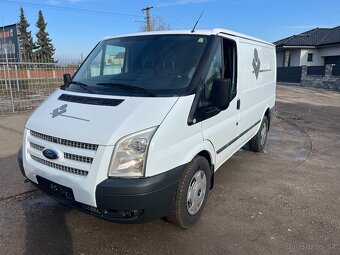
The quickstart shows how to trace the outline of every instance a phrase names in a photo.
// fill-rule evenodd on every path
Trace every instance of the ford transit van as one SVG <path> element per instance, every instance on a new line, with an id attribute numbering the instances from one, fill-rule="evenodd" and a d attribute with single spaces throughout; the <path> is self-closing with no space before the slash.
<path id="1" fill-rule="evenodd" d="M 64 85 L 52 93 L 32 114 L 25 125 L 23 145 L 18 154 L 19 164 L 23 175 L 35 185 L 52 197 L 76 209 L 116 222 L 137 223 L 165 217 L 169 221 L 186 229 L 194 224 L 201 215 L 210 191 L 214 185 L 214 174 L 226 160 L 247 143 L 250 149 L 256 152 L 263 151 L 270 126 L 275 102 L 276 75 L 275 46 L 261 40 L 224 29 L 199 31 L 163 31 L 108 37 L 98 43 L 74 75 L 64 75 Z"/>

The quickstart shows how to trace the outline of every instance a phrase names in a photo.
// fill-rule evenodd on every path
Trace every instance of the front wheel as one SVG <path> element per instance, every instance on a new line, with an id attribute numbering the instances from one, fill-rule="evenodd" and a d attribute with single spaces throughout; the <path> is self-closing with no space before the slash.
<path id="1" fill-rule="evenodd" d="M 196 156 L 186 167 L 179 182 L 175 198 L 174 198 L 167 217 L 166 218 L 168 221 L 180 227 L 187 229 L 191 227 L 199 218 L 202 212 L 206 202 L 208 195 L 210 186 L 211 178 L 211 171 L 210 166 L 208 162 L 205 157 L 200 156 Z"/>
<path id="2" fill-rule="evenodd" d="M 260 128 L 255 136 L 249 141 L 249 145 L 250 149 L 251 150 L 255 152 L 263 152 L 266 142 L 269 128 L 268 124 L 268 120 L 266 116 L 264 116 L 261 124 Z"/>

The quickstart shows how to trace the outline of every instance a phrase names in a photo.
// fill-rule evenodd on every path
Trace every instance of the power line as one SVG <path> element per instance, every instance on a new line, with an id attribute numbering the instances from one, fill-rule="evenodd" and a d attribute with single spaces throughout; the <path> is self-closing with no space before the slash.
<path id="1" fill-rule="evenodd" d="M 0 0 L 0 2 L 7 4 L 25 5 L 26 6 L 51 9 L 62 11 L 68 11 L 80 13 L 89 14 L 99 15 L 110 16 L 130 17 L 138 17 L 138 18 L 142 17 L 141 15 L 137 15 L 124 13 L 112 12 L 85 9 L 69 7 L 58 6 L 46 4 L 33 3 L 29 2 L 24 2 L 12 0 Z"/>

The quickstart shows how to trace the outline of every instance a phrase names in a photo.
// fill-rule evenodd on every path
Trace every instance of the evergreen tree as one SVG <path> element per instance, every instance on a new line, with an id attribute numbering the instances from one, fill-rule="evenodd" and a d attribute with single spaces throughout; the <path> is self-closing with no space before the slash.
<path id="1" fill-rule="evenodd" d="M 25 16 L 23 8 L 21 6 L 20 11 L 20 16 L 18 26 L 19 38 L 20 44 L 20 48 L 22 61 L 27 62 L 29 62 L 33 60 L 33 50 L 35 47 L 31 33 L 31 31 L 27 31 L 30 25 L 27 20 Z"/>
<path id="2" fill-rule="evenodd" d="M 46 23 L 41 10 L 39 10 L 38 16 L 38 20 L 36 23 L 36 27 L 38 28 L 38 32 L 36 34 L 37 39 L 36 44 L 35 58 L 40 61 L 44 61 L 48 63 L 55 63 L 53 56 L 55 52 L 55 48 L 53 46 L 52 41 L 49 37 L 49 33 L 46 32 L 46 29 L 47 23 Z"/>

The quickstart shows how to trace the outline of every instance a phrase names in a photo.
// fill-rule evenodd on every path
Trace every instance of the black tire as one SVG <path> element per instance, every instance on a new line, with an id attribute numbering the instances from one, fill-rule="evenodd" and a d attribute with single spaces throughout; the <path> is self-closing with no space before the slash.
<path id="1" fill-rule="evenodd" d="M 269 129 L 268 120 L 266 116 L 264 116 L 259 129 L 257 133 L 249 142 L 249 147 L 251 151 L 258 152 L 263 152 L 266 142 Z"/>
<path id="2" fill-rule="evenodd" d="M 206 158 L 200 156 L 196 156 L 187 166 L 184 171 L 179 182 L 176 194 L 174 198 L 170 207 L 168 215 L 165 219 L 170 222 L 182 228 L 187 229 L 191 227 L 199 218 L 203 210 L 206 203 L 210 187 L 211 179 L 211 171 L 210 166 Z M 189 214 L 189 210 L 194 210 L 192 205 L 190 208 L 187 196 L 189 190 L 189 186 L 191 187 L 195 186 L 199 187 L 199 183 L 197 186 L 194 176 L 204 176 L 202 172 L 204 172 L 206 179 L 206 185 L 204 193 L 204 197 L 201 192 L 202 197 L 198 196 L 198 198 L 204 200 L 200 204 L 198 211 L 193 214 L 192 215 L 193 211 Z M 198 209 L 197 205 L 194 209 Z M 199 189 L 197 193 L 199 195 Z M 203 185 L 200 186 L 203 187 Z M 195 204 L 193 203 L 191 205 Z"/>

